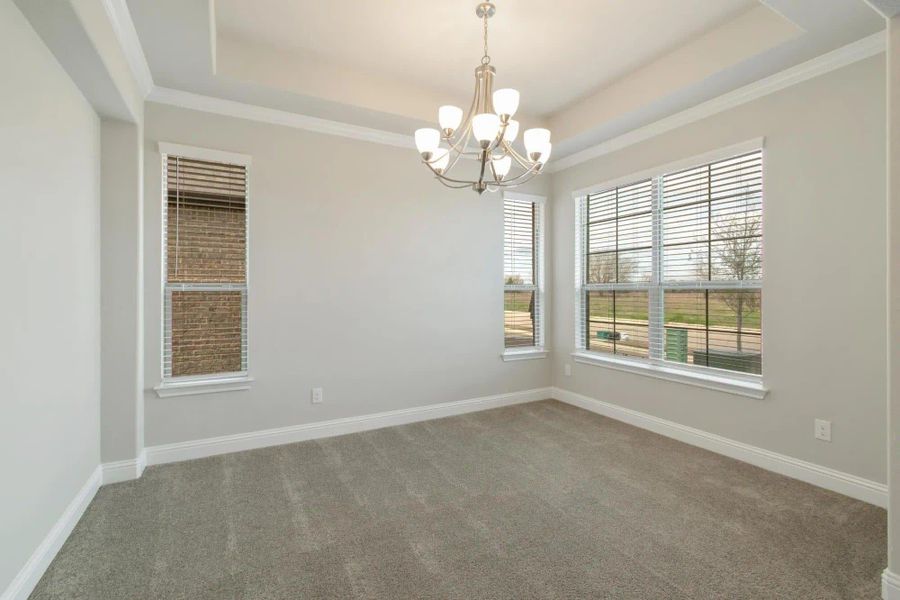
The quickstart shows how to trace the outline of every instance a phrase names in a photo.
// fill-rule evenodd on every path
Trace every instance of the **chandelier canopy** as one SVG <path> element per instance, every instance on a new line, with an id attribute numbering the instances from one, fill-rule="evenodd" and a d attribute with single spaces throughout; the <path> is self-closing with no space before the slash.
<path id="1" fill-rule="evenodd" d="M 440 106 L 438 113 L 439 129 L 423 128 L 415 131 L 415 142 L 423 161 L 441 183 L 450 188 L 470 187 L 479 193 L 519 185 L 531 179 L 541 171 L 551 154 L 550 131 L 541 127 L 524 130 L 523 138 L 525 150 L 524 156 L 513 147 L 519 131 L 519 122 L 512 118 L 517 111 L 520 95 L 517 90 L 509 88 L 493 90 L 495 71 L 488 53 L 488 21 L 497 11 L 492 2 L 481 2 L 476 9 L 476 14 L 483 22 L 484 51 L 481 63 L 475 70 L 475 93 L 470 107 L 464 118 L 463 109 L 450 105 Z M 448 175 L 462 158 L 476 163 L 477 179 L 453 178 Z"/>

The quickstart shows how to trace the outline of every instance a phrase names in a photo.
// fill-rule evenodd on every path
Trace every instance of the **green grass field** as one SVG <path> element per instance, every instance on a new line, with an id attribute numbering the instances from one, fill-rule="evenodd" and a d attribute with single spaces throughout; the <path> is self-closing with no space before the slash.
<path id="1" fill-rule="evenodd" d="M 515 292 L 504 292 L 504 310 L 506 311 L 529 312 L 532 292 L 528 291 L 519 291 Z"/>
<path id="2" fill-rule="evenodd" d="M 700 292 L 670 292 L 664 295 L 665 311 L 665 322 L 704 326 L 706 322 L 706 310 L 704 294 Z M 646 292 L 618 292 L 616 299 L 616 315 L 618 319 L 648 321 L 648 301 Z M 726 292 L 711 292 L 709 298 L 709 327 L 737 328 L 736 311 L 726 301 Z M 592 292 L 590 303 L 590 316 L 597 318 L 612 318 L 612 296 L 607 294 L 602 296 Z M 760 329 L 761 315 L 758 306 L 759 292 L 743 292 L 749 296 L 755 294 L 756 306 L 745 305 L 743 312 L 743 329 Z"/>
<path id="3" fill-rule="evenodd" d="M 701 292 L 668 291 L 665 295 L 665 322 L 704 326 L 706 317 L 705 295 Z M 618 292 L 616 305 L 618 318 L 626 320 L 648 321 L 648 301 L 646 292 Z M 735 311 L 726 301 L 726 292 L 711 292 L 709 296 L 709 327 L 737 328 L 737 320 Z M 521 292 L 506 292 L 504 296 L 504 311 L 529 312 L 531 292 Z M 591 293 L 590 316 L 596 318 L 612 318 L 612 298 L 609 294 L 601 296 L 597 293 Z M 758 306 L 748 308 L 745 303 L 743 326 L 746 330 L 760 329 L 761 315 Z M 755 304 L 758 304 L 759 292 L 743 292 L 749 296 L 755 294 Z"/>

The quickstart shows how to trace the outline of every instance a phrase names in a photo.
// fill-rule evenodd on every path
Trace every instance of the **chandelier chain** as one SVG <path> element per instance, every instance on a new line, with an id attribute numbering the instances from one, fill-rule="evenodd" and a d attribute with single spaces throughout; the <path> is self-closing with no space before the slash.
<path id="1" fill-rule="evenodd" d="M 488 65 L 491 59 L 488 53 L 488 14 L 486 13 L 482 16 L 483 26 L 483 56 L 481 61 L 483 65 Z"/>

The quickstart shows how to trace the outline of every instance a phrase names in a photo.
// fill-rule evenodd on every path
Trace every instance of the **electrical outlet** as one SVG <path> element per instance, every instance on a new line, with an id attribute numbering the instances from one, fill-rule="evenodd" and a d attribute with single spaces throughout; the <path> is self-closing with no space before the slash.
<path id="1" fill-rule="evenodd" d="M 820 419 L 815 419 L 815 428 L 814 432 L 815 438 L 827 442 L 831 442 L 831 428 L 832 424 L 831 421 Z"/>
<path id="2" fill-rule="evenodd" d="M 566 363 L 564 367 L 564 370 L 565 376 L 571 376 L 572 372 L 571 364 L 567 363 Z"/>
<path id="3" fill-rule="evenodd" d="M 312 388 L 311 395 L 311 401 L 313 404 L 322 403 L 324 400 L 324 395 L 323 388 L 319 387 L 315 387 L 317 388 Z"/>

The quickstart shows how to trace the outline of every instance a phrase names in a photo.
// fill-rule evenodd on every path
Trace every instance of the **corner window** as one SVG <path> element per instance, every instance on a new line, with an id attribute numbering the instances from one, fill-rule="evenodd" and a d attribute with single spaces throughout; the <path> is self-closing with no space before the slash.
<path id="1" fill-rule="evenodd" d="M 544 294 L 543 281 L 543 220 L 544 198 L 522 194 L 504 193 L 504 336 L 505 356 L 534 350 L 543 353 Z"/>
<path id="2" fill-rule="evenodd" d="M 186 149 L 181 153 L 163 153 L 163 343 L 162 360 L 163 384 L 246 377 L 248 366 L 247 321 L 248 280 L 247 208 L 248 194 L 247 163 L 205 157 L 202 149 L 195 152 Z"/>
<path id="3" fill-rule="evenodd" d="M 754 150 L 736 156 L 645 178 L 578 197 L 578 349 L 650 363 L 676 365 L 698 370 L 712 369 L 753 376 L 762 374 L 762 246 L 763 150 Z"/>

